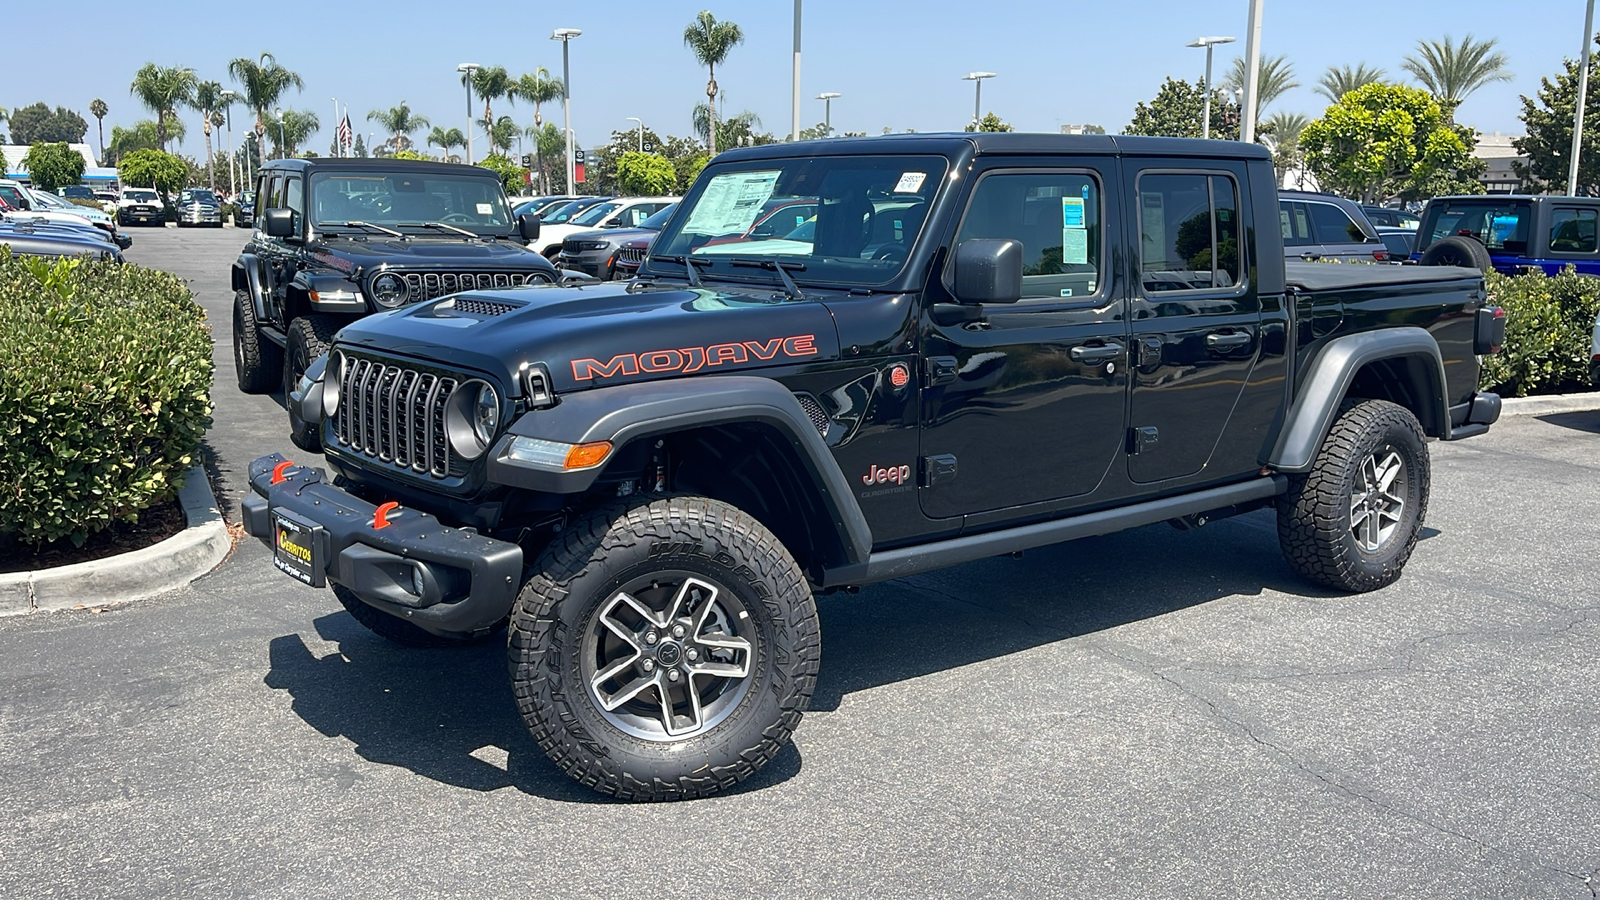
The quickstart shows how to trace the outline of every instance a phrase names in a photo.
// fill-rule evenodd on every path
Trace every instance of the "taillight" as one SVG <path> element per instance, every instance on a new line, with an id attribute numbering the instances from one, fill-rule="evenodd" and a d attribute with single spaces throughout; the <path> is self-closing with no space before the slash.
<path id="1" fill-rule="evenodd" d="M 1380 261 L 1388 261 L 1390 258 L 1390 252 L 1386 249 L 1382 250 L 1374 250 L 1373 255 L 1374 259 Z"/>

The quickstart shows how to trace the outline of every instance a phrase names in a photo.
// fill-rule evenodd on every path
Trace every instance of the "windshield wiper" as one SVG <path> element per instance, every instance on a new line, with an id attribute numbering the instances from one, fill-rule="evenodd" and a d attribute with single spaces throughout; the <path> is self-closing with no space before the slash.
<path id="1" fill-rule="evenodd" d="M 387 234 L 397 238 L 406 239 L 406 235 L 400 232 L 388 228 L 363 221 L 349 221 L 342 223 L 331 223 L 334 224 L 340 224 L 346 227 L 356 227 L 367 228 Z"/>
<path id="2" fill-rule="evenodd" d="M 477 239 L 479 235 L 461 228 L 446 223 L 438 222 L 424 222 L 420 223 L 399 223 L 400 227 L 424 227 L 448 230 L 453 231 L 470 238 Z"/>
<path id="3" fill-rule="evenodd" d="M 731 265 L 738 267 L 749 267 L 760 268 L 775 271 L 779 276 L 790 300 L 803 300 L 804 296 L 797 284 L 788 273 L 790 269 L 803 272 L 807 268 L 803 263 L 783 262 L 774 260 L 747 258 L 734 258 L 729 260 Z"/>
<path id="4" fill-rule="evenodd" d="M 687 256 L 659 255 L 653 255 L 648 258 L 652 261 L 658 260 L 680 264 L 685 267 L 689 283 L 695 287 L 703 287 L 696 266 L 700 264 L 706 264 L 706 260 L 697 260 Z"/>

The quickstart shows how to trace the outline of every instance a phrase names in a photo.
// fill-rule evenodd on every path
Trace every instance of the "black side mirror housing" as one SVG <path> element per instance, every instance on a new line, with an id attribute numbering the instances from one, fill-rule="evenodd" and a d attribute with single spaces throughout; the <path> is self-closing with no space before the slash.
<path id="1" fill-rule="evenodd" d="M 532 241 L 537 239 L 540 233 L 541 219 L 537 214 L 525 213 L 517 216 L 517 224 L 520 237 L 525 241 Z"/>
<path id="2" fill-rule="evenodd" d="M 1010 239 L 970 239 L 957 246 L 954 257 L 954 278 L 953 293 L 958 302 L 971 305 L 1018 302 L 1022 296 L 1023 247 L 1020 241 Z"/>
<path id="3" fill-rule="evenodd" d="M 267 209 L 261 216 L 262 229 L 268 236 L 280 238 L 293 238 L 298 236 L 298 231 L 295 211 L 285 208 Z"/>

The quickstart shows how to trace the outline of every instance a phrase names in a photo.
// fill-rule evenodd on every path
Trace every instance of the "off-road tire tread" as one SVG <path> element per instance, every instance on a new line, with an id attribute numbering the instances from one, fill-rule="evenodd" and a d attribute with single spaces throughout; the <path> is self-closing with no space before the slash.
<path id="1" fill-rule="evenodd" d="M 240 290 L 235 293 L 233 316 L 235 331 L 234 340 L 238 349 L 235 356 L 236 377 L 239 389 L 244 393 L 259 394 L 269 392 L 282 378 L 281 348 L 261 335 L 252 300 L 248 291 Z M 245 364 L 243 369 L 238 368 L 241 355 Z M 240 341 L 241 334 L 246 340 Z M 278 364 L 273 364 L 276 357 Z"/>
<path id="2" fill-rule="evenodd" d="M 1342 404 L 1334 424 L 1318 452 L 1310 472 L 1291 477 L 1289 490 L 1279 498 L 1277 524 L 1280 547 L 1285 558 L 1298 573 L 1319 585 L 1354 592 L 1367 592 L 1397 581 L 1416 544 L 1426 512 L 1430 475 L 1425 434 L 1412 412 L 1389 401 L 1351 399 Z M 1421 449 L 1420 465 L 1408 467 L 1407 477 L 1417 486 L 1419 499 L 1411 528 L 1403 543 L 1388 551 L 1375 572 L 1346 539 L 1350 520 L 1348 488 L 1354 476 L 1353 467 L 1360 465 L 1371 446 L 1393 427 L 1411 432 Z"/>
<path id="3" fill-rule="evenodd" d="M 530 569 L 531 575 L 518 595 L 507 637 L 513 689 L 517 705 L 536 742 L 562 771 L 586 786 L 623 800 L 650 801 L 701 798 L 729 788 L 757 772 L 780 752 L 796 729 L 814 688 L 821 655 L 820 632 L 814 599 L 800 567 L 774 535 L 754 517 L 726 503 L 696 496 L 655 495 L 649 500 L 614 503 L 582 518 L 556 537 Z M 560 607 L 569 597 L 569 586 L 597 556 L 655 539 L 688 540 L 708 536 L 774 588 L 774 598 L 789 598 L 788 616 L 775 616 L 774 645 L 766 650 L 774 659 L 775 684 L 765 687 L 778 693 L 781 715 L 732 761 L 671 780 L 651 777 L 647 782 L 622 769 L 579 723 L 564 689 L 560 648 L 566 645 Z"/>
<path id="4" fill-rule="evenodd" d="M 308 315 L 293 319 L 289 324 L 287 346 L 285 350 L 281 378 L 286 406 L 291 403 L 290 392 L 296 385 L 291 384 L 290 361 L 293 355 L 290 350 L 297 338 L 305 344 L 308 356 L 307 365 L 328 351 L 340 326 L 340 321 L 328 315 Z M 295 445 L 310 452 L 320 452 L 321 444 L 318 424 L 302 422 L 290 415 L 290 438 Z"/>

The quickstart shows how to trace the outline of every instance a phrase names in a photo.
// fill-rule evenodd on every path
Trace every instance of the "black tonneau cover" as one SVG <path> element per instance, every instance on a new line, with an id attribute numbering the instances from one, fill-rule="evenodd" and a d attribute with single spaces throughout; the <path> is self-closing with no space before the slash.
<path id="1" fill-rule="evenodd" d="M 1482 279 L 1484 273 L 1472 268 L 1437 266 L 1410 266 L 1355 263 L 1322 263 L 1285 260 L 1286 283 L 1290 286 L 1311 291 L 1333 291 L 1375 287 L 1386 285 Z"/>

